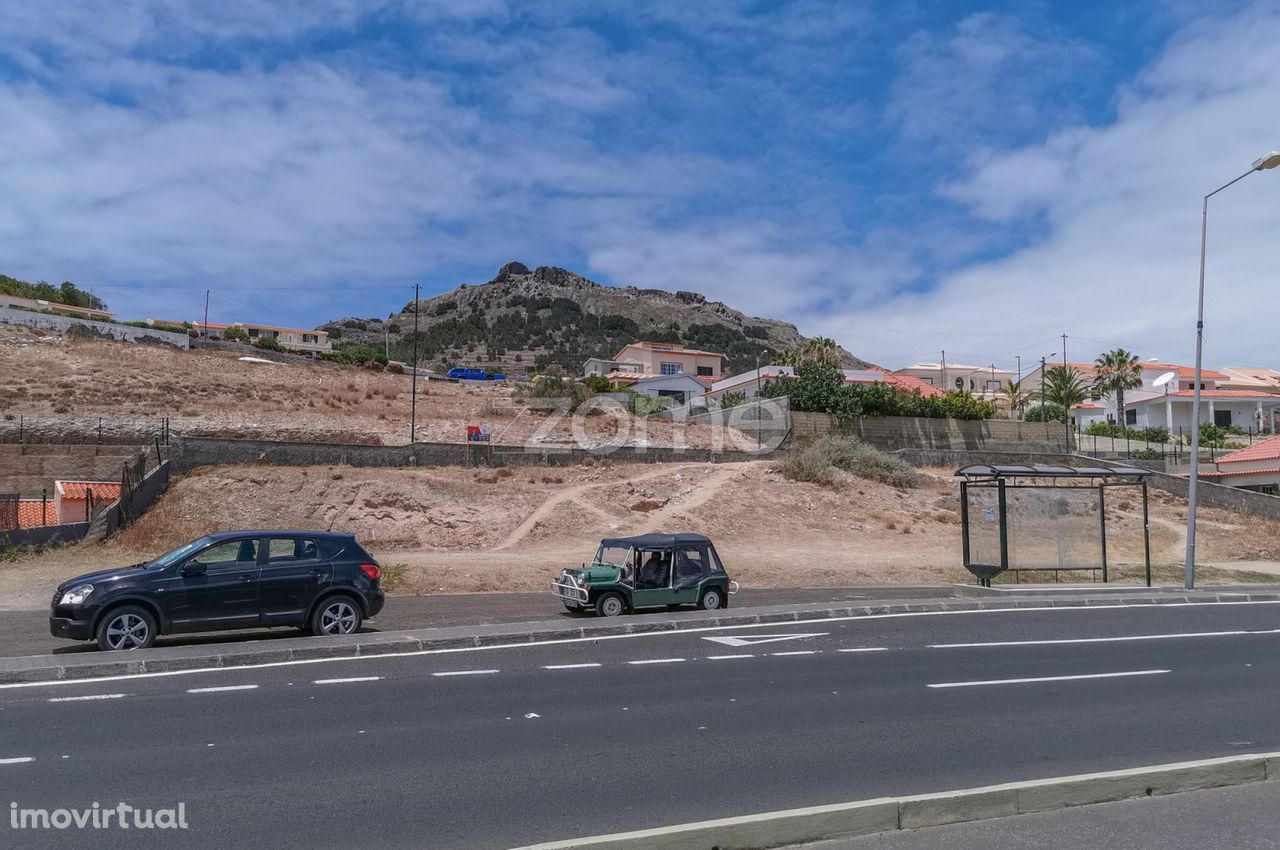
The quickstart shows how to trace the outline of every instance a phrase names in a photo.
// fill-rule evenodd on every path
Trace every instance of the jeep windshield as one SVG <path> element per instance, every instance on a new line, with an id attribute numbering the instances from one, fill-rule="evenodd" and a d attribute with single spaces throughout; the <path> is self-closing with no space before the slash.
<path id="1" fill-rule="evenodd" d="M 186 556 L 200 548 L 212 542 L 212 537 L 203 537 L 179 547 L 159 557 L 147 564 L 147 569 L 155 569 L 167 567 L 181 560 Z"/>
<path id="2" fill-rule="evenodd" d="M 632 548 L 624 546 L 602 546 L 598 550 L 592 563 L 620 568 L 628 566 L 630 562 Z"/>

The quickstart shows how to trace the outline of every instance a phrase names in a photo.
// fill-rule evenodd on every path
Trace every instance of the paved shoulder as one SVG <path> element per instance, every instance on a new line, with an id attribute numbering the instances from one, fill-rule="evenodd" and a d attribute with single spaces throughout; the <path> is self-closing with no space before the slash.
<path id="1" fill-rule="evenodd" d="M 1161 848 L 1165 850 L 1202 850 L 1215 847 L 1236 850 L 1274 848 L 1280 831 L 1280 783 L 1260 783 L 1206 790 L 990 820 L 821 842 L 804 846 L 803 850 L 990 850 L 1058 850 L 1069 847 L 1110 848 Z"/>

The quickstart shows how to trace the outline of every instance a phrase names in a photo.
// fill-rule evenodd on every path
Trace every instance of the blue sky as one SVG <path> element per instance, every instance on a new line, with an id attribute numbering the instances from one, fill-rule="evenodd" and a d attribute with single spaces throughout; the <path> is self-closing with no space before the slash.
<path id="1" fill-rule="evenodd" d="M 1199 197 L 1280 144 L 1280 4 L 1262 3 L 658 2 L 504 2 L 500 0 L 227 0 L 217 3 L 8 0 L 0 17 L 0 197 L 0 273 L 90 285 L 124 316 L 195 317 L 211 287 L 211 318 L 311 325 L 347 315 L 383 316 L 405 303 L 417 281 L 427 294 L 489 279 L 506 260 L 567 267 L 607 284 L 698 290 L 753 314 L 786 319 L 888 366 L 935 358 L 1004 366 L 1055 350 L 1066 332 L 1077 360 L 1116 344 L 1165 360 L 1190 359 Z M 1263 311 L 1279 262 L 1280 176 L 1256 175 L 1216 201 L 1208 357 L 1217 364 L 1278 365 Z"/>

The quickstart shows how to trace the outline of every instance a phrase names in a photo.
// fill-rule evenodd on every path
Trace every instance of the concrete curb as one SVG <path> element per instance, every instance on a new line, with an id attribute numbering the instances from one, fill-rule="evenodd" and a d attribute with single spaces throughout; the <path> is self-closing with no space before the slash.
<path id="1" fill-rule="evenodd" d="M 1174 592 L 1114 593 L 930 600 L 883 601 L 849 605 L 815 603 L 729 609 L 719 613 L 695 612 L 645 615 L 614 620 L 560 621 L 497 624 L 368 633 L 336 638 L 291 638 L 181 647 L 164 647 L 124 654 L 103 652 L 0 658 L 0 685 L 209 668 L 236 667 L 270 663 L 471 648 L 513 643 L 531 643 L 667 631 L 798 622 L 825 619 L 888 616 L 907 614 L 1013 610 L 1025 608 L 1274 602 L 1280 603 L 1280 592 Z"/>
<path id="2" fill-rule="evenodd" d="M 632 832 L 531 845 L 516 850 L 740 850 L 781 847 L 816 841 L 1017 815 L 1163 794 L 1280 779 L 1280 752 L 1237 756 L 1021 782 L 930 794 L 868 800 L 738 817 Z"/>

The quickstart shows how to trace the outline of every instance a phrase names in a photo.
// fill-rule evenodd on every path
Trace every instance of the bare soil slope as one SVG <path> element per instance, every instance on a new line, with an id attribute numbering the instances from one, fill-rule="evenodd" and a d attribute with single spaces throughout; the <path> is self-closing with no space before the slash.
<path id="1" fill-rule="evenodd" d="M 354 531 L 395 574 L 399 593 L 543 590 L 554 571 L 590 559 L 599 538 L 657 530 L 701 532 L 712 536 L 735 578 L 751 586 L 951 583 L 972 580 L 961 566 L 958 491 L 947 470 L 929 470 L 920 489 L 904 490 L 850 477 L 833 487 L 787 481 L 766 461 L 737 464 L 592 465 L 561 469 L 546 468 L 393 470 L 338 467 L 289 468 L 258 466 L 208 468 L 182 477 L 141 521 L 105 545 L 72 547 L 0 566 L 0 607 L 40 607 L 58 582 L 91 566 L 134 563 L 207 532 L 245 527 L 330 528 Z M 1200 543 L 1202 559 L 1220 564 L 1280 559 L 1280 523 L 1208 509 L 1201 516 Z M 1157 580 L 1173 581 L 1182 557 L 1184 506 L 1174 498 L 1153 491 L 1151 537 Z M 1109 520 L 1117 530 L 1109 555 L 1120 579 L 1136 579 L 1140 573 L 1140 502 L 1116 497 Z M 1258 580 L 1253 574 L 1206 569 L 1204 581 Z"/>

